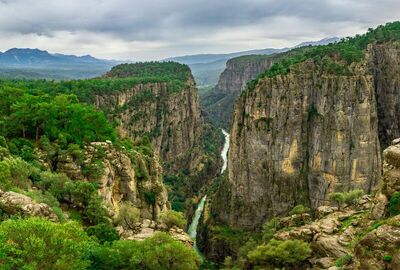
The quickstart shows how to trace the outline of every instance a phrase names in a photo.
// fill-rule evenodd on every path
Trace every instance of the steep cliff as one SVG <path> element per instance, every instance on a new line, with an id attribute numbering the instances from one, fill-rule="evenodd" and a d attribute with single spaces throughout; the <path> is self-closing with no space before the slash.
<path id="1" fill-rule="evenodd" d="M 251 83 L 236 103 L 233 119 L 227 176 L 213 200 L 212 211 L 216 215 L 215 222 L 226 224 L 233 228 L 252 229 L 260 228 L 264 222 L 276 216 L 284 215 L 297 204 L 306 204 L 314 210 L 323 205 L 328 205 L 331 192 L 361 189 L 368 193 L 373 190 L 381 174 L 381 148 L 386 146 L 398 133 L 398 101 L 400 97 L 398 89 L 399 71 L 397 63 L 399 59 L 398 22 L 369 32 L 363 36 L 349 39 L 337 44 L 296 50 L 288 56 L 284 56 L 263 76 Z"/>
<path id="2" fill-rule="evenodd" d="M 165 63 L 174 66 L 175 70 L 151 70 L 151 65 L 146 75 L 141 70 L 146 68 L 147 64 L 129 65 L 123 65 L 115 67 L 105 76 L 109 78 L 148 78 L 146 82 L 128 86 L 124 89 L 95 95 L 95 105 L 108 113 L 111 117 L 119 123 L 119 130 L 122 135 L 133 139 L 142 138 L 145 134 L 149 137 L 156 153 L 167 163 L 164 167 L 167 174 L 182 170 L 190 165 L 197 153 L 195 148 L 199 146 L 203 123 L 200 113 L 197 92 L 193 78 L 188 67 L 183 65 L 172 63 Z M 156 76 L 162 76 L 160 80 L 155 80 Z"/>
<path id="3" fill-rule="evenodd" d="M 201 97 L 201 102 L 204 109 L 207 113 L 209 119 L 222 128 L 229 129 L 231 125 L 233 106 L 236 99 L 246 84 L 246 82 L 257 77 L 257 75 L 266 70 L 272 65 L 274 56 L 266 55 L 252 55 L 248 56 L 243 56 L 231 59 L 226 63 L 226 68 L 220 76 L 217 86 L 213 90 Z"/>

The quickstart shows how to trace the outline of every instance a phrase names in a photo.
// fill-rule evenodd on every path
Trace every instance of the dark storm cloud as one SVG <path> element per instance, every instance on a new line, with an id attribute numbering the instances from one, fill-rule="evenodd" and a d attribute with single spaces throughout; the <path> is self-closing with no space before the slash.
<path id="1" fill-rule="evenodd" d="M 62 33 L 69 36 L 69 42 L 84 40 L 88 43 L 101 41 L 113 43 L 117 40 L 128 45 L 146 46 L 152 50 L 158 50 L 157 54 L 162 54 L 162 48 L 172 53 L 188 52 L 199 47 L 225 51 L 235 49 L 248 39 L 248 46 L 260 44 L 268 39 L 279 40 L 284 45 L 304 38 L 337 35 L 343 30 L 342 36 L 354 31 L 395 19 L 400 10 L 400 0 L 383 0 L 379 1 L 365 0 L 258 0 L 185 0 L 150 0 L 146 1 L 110 0 L 71 0 L 67 1 L 53 0 L 0 0 L 0 32 L 5 35 L 34 38 L 36 36 L 45 37 L 62 42 Z"/>

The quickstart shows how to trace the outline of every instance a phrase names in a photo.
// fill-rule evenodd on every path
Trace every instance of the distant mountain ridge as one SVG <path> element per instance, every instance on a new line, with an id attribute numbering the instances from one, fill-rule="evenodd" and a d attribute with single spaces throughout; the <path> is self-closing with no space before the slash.
<path id="1" fill-rule="evenodd" d="M 214 62 L 225 59 L 227 60 L 233 58 L 240 56 L 247 55 L 251 55 L 255 54 L 260 55 L 278 53 L 290 50 L 291 49 L 306 46 L 311 46 L 324 45 L 336 42 L 341 39 L 337 37 L 333 37 L 329 38 L 325 38 L 317 41 L 310 41 L 301 43 L 293 47 L 287 48 L 283 48 L 279 49 L 273 48 L 259 49 L 244 51 L 222 54 L 200 54 L 180 56 L 167 58 L 162 61 L 173 61 L 189 65 L 193 64 L 204 63 L 209 63 Z"/>
<path id="2" fill-rule="evenodd" d="M 189 65 L 195 78 L 197 84 L 200 88 L 211 87 L 217 84 L 219 76 L 225 68 L 227 61 L 233 58 L 248 55 L 268 55 L 285 52 L 291 49 L 300 47 L 309 46 L 325 45 L 339 41 L 341 39 L 337 37 L 330 38 L 326 38 L 316 41 L 310 41 L 301 43 L 291 48 L 285 48 L 277 49 L 273 48 L 259 49 L 223 54 L 201 54 L 181 56 L 166 58 L 161 61 L 172 61 Z"/>
<path id="3" fill-rule="evenodd" d="M 59 53 L 52 54 L 47 51 L 38 49 L 23 48 L 13 48 L 4 52 L 0 52 L 0 67 L 39 67 L 57 65 L 57 66 L 62 65 L 90 65 L 94 64 L 99 65 L 107 65 L 105 66 L 114 65 L 121 62 L 117 61 L 98 59 L 92 56 L 88 55 L 80 56 L 59 54 Z"/>
<path id="4" fill-rule="evenodd" d="M 45 50 L 25 48 L 13 48 L 4 52 L 0 52 L 0 78 L 27 79 L 41 79 L 60 80 L 83 79 L 96 77 L 102 75 L 108 71 L 114 66 L 126 61 L 109 60 L 99 59 L 89 55 L 80 56 L 72 55 L 68 55 L 57 53 L 52 54 Z"/>

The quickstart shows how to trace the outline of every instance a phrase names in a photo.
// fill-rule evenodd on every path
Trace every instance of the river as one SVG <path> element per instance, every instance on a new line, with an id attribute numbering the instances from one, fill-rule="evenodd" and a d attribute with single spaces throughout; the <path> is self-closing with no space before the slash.
<path id="1" fill-rule="evenodd" d="M 188 232 L 189 236 L 194 240 L 194 244 L 193 248 L 203 260 L 203 256 L 198 248 L 196 243 L 197 231 L 198 224 L 202 213 L 203 212 L 206 199 L 206 194 L 200 201 L 198 205 L 193 219 L 192 222 L 189 227 Z M 220 174 L 224 173 L 227 167 L 227 156 L 229 148 L 230 139 L 230 135 L 225 130 L 221 129 L 223 134 L 225 138 L 225 142 L 223 148 L 221 152 L 221 156 L 223 160 L 223 166 L 222 166 Z"/>

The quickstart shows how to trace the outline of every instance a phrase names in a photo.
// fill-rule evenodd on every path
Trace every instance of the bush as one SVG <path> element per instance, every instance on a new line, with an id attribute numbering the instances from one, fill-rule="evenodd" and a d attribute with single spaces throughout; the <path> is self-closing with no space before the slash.
<path id="1" fill-rule="evenodd" d="M 99 225 L 89 227 L 86 229 L 86 233 L 90 236 L 94 236 L 98 239 L 99 243 L 103 244 L 106 242 L 112 242 L 120 239 L 118 232 L 116 231 L 114 227 L 113 227 L 108 224 L 97 224 Z"/>
<path id="2" fill-rule="evenodd" d="M 263 245 L 259 246 L 248 254 L 250 261 L 257 265 L 272 265 L 281 267 L 282 266 L 294 265 L 301 262 L 305 261 L 309 257 L 311 253 L 311 249 L 309 244 L 300 240 L 292 240 L 280 241 L 272 239 L 267 245 Z"/>
<path id="3" fill-rule="evenodd" d="M 165 233 L 158 233 L 152 237 L 148 238 L 143 241 L 126 241 L 122 240 L 116 241 L 109 245 L 99 246 L 92 250 L 90 257 L 92 261 L 92 265 L 90 269 L 97 270 L 124 269 L 136 269 L 157 270 L 161 269 L 170 270 L 194 270 L 199 268 L 199 259 L 193 249 L 185 246 L 184 244 L 174 239 Z"/>
<path id="4" fill-rule="evenodd" d="M 300 204 L 300 205 L 295 206 L 289 213 L 291 215 L 300 215 L 308 212 L 311 210 L 307 207 L 304 207 L 306 206 Z"/>
<path id="5" fill-rule="evenodd" d="M 391 263 L 393 259 L 394 258 L 390 255 L 386 255 L 383 257 L 383 261 L 387 263 Z"/>
<path id="6" fill-rule="evenodd" d="M 278 218 L 272 218 L 272 219 L 265 223 L 263 227 L 263 239 L 266 243 L 267 242 L 272 239 L 274 235 L 279 228 L 280 227 L 280 223 Z"/>
<path id="7" fill-rule="evenodd" d="M 175 226 L 182 228 L 186 225 L 187 222 L 184 216 L 181 212 L 178 212 L 173 210 L 169 210 L 162 213 L 161 212 L 160 218 L 161 222 L 167 225 L 168 228 Z"/>
<path id="8" fill-rule="evenodd" d="M 393 216 L 400 214 L 400 192 L 395 192 L 391 197 L 389 203 L 389 213 L 392 217 Z"/>
<path id="9" fill-rule="evenodd" d="M 132 205 L 131 203 L 127 202 L 123 202 L 120 207 L 119 215 L 115 221 L 118 225 L 122 226 L 125 228 L 129 228 L 134 229 L 136 225 L 135 224 L 140 221 L 140 210 Z"/>
<path id="10" fill-rule="evenodd" d="M 338 267 L 342 267 L 351 263 L 353 258 L 352 255 L 348 254 L 345 255 L 337 259 L 335 264 L 337 268 Z"/>
<path id="11" fill-rule="evenodd" d="M 97 188 L 95 184 L 81 181 L 71 181 L 66 175 L 49 172 L 44 172 L 40 174 L 40 180 L 37 185 L 42 189 L 47 191 L 53 195 L 58 201 L 67 203 L 73 210 L 79 210 L 82 215 L 83 220 L 93 225 L 104 223 L 109 223 L 108 214 L 107 210 L 103 207 L 101 198 L 97 193 Z"/>
<path id="12" fill-rule="evenodd" d="M 0 269 L 7 269 L 51 270 L 76 270 L 85 269 L 89 266 L 90 262 L 86 257 L 90 248 L 94 243 L 78 224 L 74 222 L 69 222 L 61 224 L 51 222 L 45 219 L 31 218 L 23 220 L 9 220 L 5 221 L 0 224 Z"/>
<path id="13" fill-rule="evenodd" d="M 83 215 L 84 220 L 94 225 L 97 224 L 105 223 L 109 224 L 111 222 L 110 221 L 107 209 L 103 206 L 101 197 L 95 193 L 93 193 L 88 201 L 85 205 L 83 209 Z"/>
<path id="14" fill-rule="evenodd" d="M 331 194 L 330 199 L 340 207 L 341 205 L 345 204 L 349 205 L 354 204 L 357 200 L 363 196 L 364 192 L 364 191 L 360 189 L 356 189 L 349 192 L 336 192 Z"/>
<path id="15" fill-rule="evenodd" d="M 28 163 L 20 158 L 7 157 L 9 158 L 4 158 L 4 160 L 0 162 L 0 183 L 4 189 L 9 189 L 12 187 L 17 187 L 23 189 L 28 189 L 31 185 L 31 181 L 29 178 L 32 172 L 32 166 Z"/>

